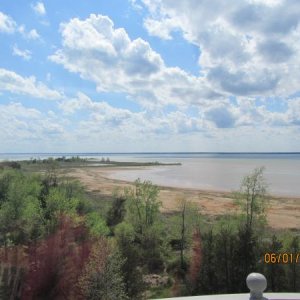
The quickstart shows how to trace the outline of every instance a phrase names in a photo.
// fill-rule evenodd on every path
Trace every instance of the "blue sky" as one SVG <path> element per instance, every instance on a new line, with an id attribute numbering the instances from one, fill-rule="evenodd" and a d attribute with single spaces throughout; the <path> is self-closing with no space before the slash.
<path id="1" fill-rule="evenodd" d="M 174 1 L 168 0 L 131 0 L 93 1 L 50 0 L 46 1 L 1 1 L 0 6 L 0 152 L 127 152 L 150 151 L 300 151 L 300 3 L 296 0 L 241 0 L 237 1 L 197 0 Z"/>

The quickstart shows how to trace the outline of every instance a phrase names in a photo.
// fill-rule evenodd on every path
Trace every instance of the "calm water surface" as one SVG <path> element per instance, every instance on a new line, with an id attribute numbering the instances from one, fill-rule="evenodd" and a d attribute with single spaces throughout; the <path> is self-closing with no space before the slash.
<path id="1" fill-rule="evenodd" d="M 157 161 L 168 162 L 181 162 L 182 166 L 162 166 L 145 168 L 141 170 L 122 170 L 109 172 L 109 178 L 133 181 L 138 178 L 145 180 L 149 180 L 158 185 L 175 187 L 192 188 L 226 191 L 230 191 L 238 189 L 242 178 L 251 172 L 255 167 L 265 166 L 265 177 L 268 184 L 270 193 L 277 195 L 300 196 L 300 155 L 288 156 L 269 155 L 261 156 L 257 155 L 251 156 L 213 156 L 206 155 L 201 157 L 195 155 L 191 156 L 163 157 Z"/>

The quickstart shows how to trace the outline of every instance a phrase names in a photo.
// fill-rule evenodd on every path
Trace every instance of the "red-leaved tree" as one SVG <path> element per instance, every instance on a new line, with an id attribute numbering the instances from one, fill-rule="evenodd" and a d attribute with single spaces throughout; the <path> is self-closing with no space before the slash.
<path id="1" fill-rule="evenodd" d="M 68 217 L 61 215 L 59 229 L 53 234 L 46 239 L 28 248 L 28 270 L 26 273 L 22 291 L 22 299 L 26 300 L 33 299 L 81 299 L 77 289 L 77 283 L 86 262 L 89 256 L 91 248 L 91 242 L 87 240 L 88 234 L 87 230 L 83 224 L 76 224 Z"/>

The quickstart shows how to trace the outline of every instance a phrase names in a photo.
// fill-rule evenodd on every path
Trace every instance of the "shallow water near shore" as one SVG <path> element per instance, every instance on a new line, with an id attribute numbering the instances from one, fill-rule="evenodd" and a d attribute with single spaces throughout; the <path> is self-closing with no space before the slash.
<path id="1" fill-rule="evenodd" d="M 300 196 L 300 157 L 287 157 L 272 157 L 268 156 L 262 157 L 257 156 L 255 157 L 211 157 L 207 156 L 201 157 L 186 157 L 161 157 L 160 162 L 179 162 L 183 165 L 177 166 L 164 166 L 150 167 L 138 169 L 131 169 L 111 171 L 106 175 L 110 178 L 129 181 L 133 181 L 138 178 L 145 180 L 150 180 L 154 183 L 163 186 L 224 191 L 230 191 L 239 189 L 242 178 L 258 167 L 265 166 L 264 174 L 268 187 L 269 192 L 274 195 Z"/>

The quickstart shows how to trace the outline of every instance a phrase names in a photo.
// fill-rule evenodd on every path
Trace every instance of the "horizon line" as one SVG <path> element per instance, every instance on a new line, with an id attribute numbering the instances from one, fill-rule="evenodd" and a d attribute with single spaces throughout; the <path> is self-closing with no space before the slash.
<path id="1" fill-rule="evenodd" d="M 300 152 L 293 151 L 289 152 L 284 152 L 278 151 L 274 152 L 266 151 L 251 151 L 253 152 L 246 151 L 248 152 L 240 151 L 187 151 L 176 151 L 172 152 L 168 151 L 164 152 L 162 151 L 158 151 L 160 152 L 6 152 L 0 153 L 0 155 L 21 155 L 38 154 L 42 155 L 53 154 L 57 155 L 62 154 L 68 154 L 72 155 L 79 154 L 91 155 L 110 154 L 300 154 Z"/>

